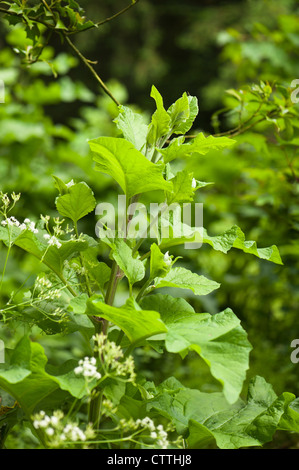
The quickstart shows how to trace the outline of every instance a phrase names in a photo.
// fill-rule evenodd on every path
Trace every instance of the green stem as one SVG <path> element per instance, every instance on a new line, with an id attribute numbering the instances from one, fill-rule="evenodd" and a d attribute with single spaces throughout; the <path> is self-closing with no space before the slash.
<path id="1" fill-rule="evenodd" d="M 90 401 L 89 414 L 89 422 L 93 423 L 94 428 L 96 429 L 100 426 L 99 425 L 101 418 L 101 412 L 103 395 L 103 391 L 101 390 L 95 398 Z"/>
<path id="2" fill-rule="evenodd" d="M 137 4 L 139 0 L 133 0 L 131 3 L 131 4 L 124 8 L 123 9 L 112 16 L 107 18 L 104 20 L 98 22 L 82 30 L 71 32 L 67 34 L 73 34 L 87 31 L 96 27 L 102 26 L 104 24 L 115 19 L 119 16 L 123 14 Z"/>
<path id="3" fill-rule="evenodd" d="M 9 245 L 7 252 L 3 270 L 0 284 L 0 293 L 1 291 L 3 282 L 6 270 L 9 257 L 11 249 L 11 245 Z"/>
<path id="4" fill-rule="evenodd" d="M 63 33 L 63 35 L 66 40 L 75 53 L 91 72 L 94 77 L 100 85 L 103 90 L 114 102 L 117 106 L 120 106 L 120 104 L 117 99 L 116 99 L 108 88 L 99 76 L 95 70 L 92 66 L 90 62 L 79 50 L 65 33 Z"/>
<path id="5" fill-rule="evenodd" d="M 87 270 L 85 264 L 83 256 L 81 252 L 80 253 L 80 258 L 82 267 L 84 271 L 85 282 L 89 298 L 90 297 L 92 296 L 92 290 L 91 288 Z M 77 222 L 74 222 L 74 228 L 77 240 L 79 239 L 79 234 L 78 229 Z"/>
<path id="6" fill-rule="evenodd" d="M 139 302 L 144 295 L 145 292 L 150 285 L 152 281 L 152 279 L 148 279 L 140 290 L 136 298 L 136 302 Z"/>
<path id="7" fill-rule="evenodd" d="M 68 283 L 62 274 L 58 273 L 54 271 L 53 271 L 59 278 L 63 283 L 69 291 L 74 297 L 77 297 L 77 294 L 74 290 Z"/>

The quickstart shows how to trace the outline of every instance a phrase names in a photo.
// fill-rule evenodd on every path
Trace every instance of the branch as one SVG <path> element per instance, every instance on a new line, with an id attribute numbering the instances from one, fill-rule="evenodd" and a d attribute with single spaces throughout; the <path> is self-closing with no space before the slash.
<path id="1" fill-rule="evenodd" d="M 28 19 L 31 21 L 42 24 L 43 25 L 50 29 L 55 30 L 55 26 L 53 25 L 38 19 L 33 17 L 29 17 L 28 15 Z M 3 13 L 11 16 L 15 16 L 20 18 L 23 19 L 23 17 L 21 14 L 14 12 L 8 11 L 7 9 L 0 7 L 0 13 Z"/>
<path id="2" fill-rule="evenodd" d="M 132 0 L 131 4 L 121 10 L 112 16 L 107 18 L 106 19 L 99 22 L 95 23 L 84 29 L 77 31 L 73 31 L 66 33 L 69 35 L 87 31 L 96 27 L 98 27 L 106 23 L 115 19 L 126 12 L 134 6 L 140 1 L 138 0 Z"/>
<path id="3" fill-rule="evenodd" d="M 92 66 L 90 61 L 80 52 L 70 39 L 64 32 L 63 35 L 70 46 L 83 63 L 87 66 L 93 75 L 100 85 L 103 90 L 114 102 L 117 106 L 120 106 L 120 104 L 117 99 L 116 99 L 108 88 L 99 76 L 95 70 Z"/>

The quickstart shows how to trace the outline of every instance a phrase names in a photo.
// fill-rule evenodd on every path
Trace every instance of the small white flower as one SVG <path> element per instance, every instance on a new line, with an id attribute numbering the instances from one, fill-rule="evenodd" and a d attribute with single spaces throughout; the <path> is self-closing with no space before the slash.
<path id="1" fill-rule="evenodd" d="M 49 246 L 55 246 L 59 249 L 62 245 L 59 241 L 55 236 L 53 236 L 49 238 L 48 243 Z"/>
<path id="2" fill-rule="evenodd" d="M 164 262 L 165 262 L 167 266 L 171 266 L 172 262 L 172 259 L 170 255 L 169 256 L 169 251 L 167 251 L 164 256 Z"/>
<path id="3" fill-rule="evenodd" d="M 194 177 L 192 180 L 192 188 L 196 188 L 197 184 L 196 180 Z"/>
<path id="4" fill-rule="evenodd" d="M 96 360 L 94 357 L 90 358 L 85 356 L 84 360 L 80 360 L 79 362 L 79 366 L 74 369 L 75 374 L 78 375 L 82 375 L 86 378 L 94 379 L 98 380 L 101 378 L 101 374 L 97 371 L 96 364 Z"/>
<path id="5" fill-rule="evenodd" d="M 52 416 L 51 419 L 51 423 L 54 427 L 58 425 L 59 421 L 58 417 L 56 416 Z"/>

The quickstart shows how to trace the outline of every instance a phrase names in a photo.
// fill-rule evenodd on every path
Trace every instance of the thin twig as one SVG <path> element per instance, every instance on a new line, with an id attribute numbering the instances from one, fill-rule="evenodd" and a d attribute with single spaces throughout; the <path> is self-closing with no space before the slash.
<path id="1" fill-rule="evenodd" d="M 52 25 L 44 21 L 37 19 L 39 18 L 29 17 L 28 15 L 28 20 L 32 21 L 33 22 L 39 23 L 45 26 L 50 29 L 55 30 L 55 25 Z M 23 19 L 23 15 L 20 14 L 15 12 L 8 11 L 7 9 L 0 7 L 0 13 L 3 13 L 12 16 L 21 17 L 19 18 Z"/>
<path id="2" fill-rule="evenodd" d="M 131 4 L 121 10 L 112 16 L 107 18 L 106 19 L 93 24 L 84 29 L 77 31 L 71 31 L 66 34 L 70 35 L 87 31 L 96 27 L 102 26 L 104 24 L 115 19 L 126 12 L 134 6 L 140 1 L 138 0 L 132 0 Z"/>
<path id="3" fill-rule="evenodd" d="M 114 101 L 117 106 L 120 106 L 120 104 L 117 99 L 116 99 L 108 88 L 99 76 L 95 70 L 92 66 L 90 62 L 79 50 L 65 33 L 63 33 L 63 35 L 70 46 L 85 65 L 88 67 L 92 74 L 98 82 L 105 93 Z"/>

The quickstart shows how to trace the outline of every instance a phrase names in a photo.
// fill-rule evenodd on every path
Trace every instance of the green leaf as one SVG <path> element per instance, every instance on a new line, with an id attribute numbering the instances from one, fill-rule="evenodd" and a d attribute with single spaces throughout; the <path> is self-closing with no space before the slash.
<path id="1" fill-rule="evenodd" d="M 213 237 L 209 236 L 204 229 L 203 243 L 206 243 L 212 246 L 216 251 L 220 251 L 226 253 L 232 248 L 236 248 L 241 250 L 246 253 L 253 254 L 258 257 L 266 260 L 271 261 L 277 264 L 283 264 L 278 250 L 275 245 L 265 248 L 257 248 L 256 241 L 246 241 L 245 236 L 241 229 L 235 225 L 221 235 Z"/>
<path id="2" fill-rule="evenodd" d="M 171 181 L 173 184 L 173 190 L 166 193 L 167 201 L 168 206 L 173 203 L 185 203 L 192 202 L 194 198 L 194 194 L 196 189 L 192 187 L 193 177 L 193 173 L 189 173 L 187 169 L 182 171 L 179 171 L 176 175 Z"/>
<path id="3" fill-rule="evenodd" d="M 54 176 L 52 176 L 55 182 L 55 186 L 58 190 L 61 196 L 62 195 L 67 194 L 69 190 L 68 186 L 58 177 L 53 175 Z"/>
<path id="4" fill-rule="evenodd" d="M 189 131 L 198 113 L 198 102 L 197 98 L 192 96 L 188 96 L 185 92 L 182 97 L 177 100 L 167 111 L 171 118 L 171 126 L 173 133 L 178 134 L 184 134 Z"/>
<path id="5" fill-rule="evenodd" d="M 0 387 L 6 391 L 15 398 L 25 413 L 30 416 L 36 407 L 45 400 L 51 400 L 52 395 L 60 389 L 67 392 L 76 398 L 83 397 L 83 392 L 84 378 L 75 375 L 73 370 L 77 362 L 71 361 L 63 365 L 57 372 L 57 376 L 51 375 L 45 370 L 47 359 L 42 346 L 25 336 L 18 343 L 12 355 L 9 366 L 6 364 L 0 367 Z"/>
<path id="6" fill-rule="evenodd" d="M 83 262 L 85 266 L 88 271 L 88 276 L 90 280 L 95 284 L 95 288 L 104 289 L 105 285 L 110 279 L 111 269 L 103 262 L 99 262 L 97 257 L 98 255 L 98 247 L 90 247 L 82 253 Z"/>
<path id="7" fill-rule="evenodd" d="M 196 295 L 206 295 L 219 288 L 220 284 L 214 281 L 210 280 L 203 276 L 192 272 L 186 269 L 181 267 L 172 268 L 170 272 L 162 279 L 160 278 L 156 279 L 155 284 L 156 288 L 167 287 L 174 287 L 184 289 L 188 289 L 192 291 Z"/>
<path id="8" fill-rule="evenodd" d="M 96 205 L 96 201 L 92 191 L 85 182 L 81 182 L 68 187 L 68 193 L 61 196 L 56 199 L 56 205 L 57 209 L 61 216 L 69 218 L 75 223 L 82 218 L 92 211 L 93 211 Z"/>
<path id="9" fill-rule="evenodd" d="M 180 137 L 172 140 L 168 147 L 164 149 L 159 149 L 159 151 L 163 156 L 165 164 L 175 159 L 180 158 L 189 158 L 189 157 L 205 155 L 211 150 L 221 150 L 230 147 L 236 142 L 230 138 L 224 137 L 215 137 L 211 136 L 205 137 L 203 133 L 199 133 L 190 143 L 184 144 L 184 138 Z"/>
<path id="10" fill-rule="evenodd" d="M 44 370 L 47 360 L 42 347 L 37 343 L 30 342 L 29 338 L 25 337 L 17 344 L 15 352 L 18 357 L 24 353 L 26 358 L 21 370 L 15 355 L 12 359 L 10 369 L 2 371 L 0 368 L 0 387 L 2 388 L 15 398 L 27 415 L 30 414 L 42 399 L 49 395 L 58 388 L 57 382 L 50 377 Z"/>
<path id="11" fill-rule="evenodd" d="M 70 393 L 73 397 L 81 399 L 86 393 L 85 384 L 85 378 L 81 375 L 75 374 L 74 370 L 78 365 L 78 361 L 74 360 L 69 360 L 59 367 L 51 369 L 51 373 L 54 380 L 59 384 L 59 388 Z M 95 385 L 96 381 L 95 379 L 94 384 L 92 383 L 89 385 Z"/>
<path id="12" fill-rule="evenodd" d="M 240 399 L 235 403 L 231 405 L 228 403 L 223 394 L 219 392 L 213 393 L 204 393 L 197 390 L 186 388 L 178 381 L 174 378 L 168 378 L 157 387 L 157 395 L 148 406 L 155 409 L 164 416 L 172 420 L 179 434 L 187 435 L 189 420 L 193 419 L 200 423 L 205 423 L 210 416 L 219 414 L 221 419 L 222 413 L 227 413 L 226 418 L 235 414 L 239 411 L 242 406 L 242 402 Z"/>
<path id="13" fill-rule="evenodd" d="M 241 229 L 237 225 L 233 226 L 222 234 L 217 236 L 210 236 L 204 228 L 202 231 L 189 227 L 190 237 L 170 238 L 163 238 L 159 246 L 163 250 L 175 246 L 187 243 L 203 243 L 208 244 L 216 250 L 226 254 L 230 249 L 234 248 L 239 249 L 246 253 L 255 255 L 259 258 L 263 259 L 282 265 L 283 263 L 280 256 L 278 248 L 274 245 L 264 248 L 257 248 L 257 245 L 255 241 L 246 241 L 245 236 Z M 186 233 L 188 233 L 186 225 Z"/>
<path id="14" fill-rule="evenodd" d="M 169 114 L 165 109 L 163 103 L 163 99 L 161 95 L 158 91 L 155 86 L 152 86 L 151 93 L 150 97 L 154 98 L 156 103 L 157 109 L 153 115 L 152 118 L 147 137 L 147 143 L 151 146 L 156 146 L 159 140 L 166 136 L 170 133 L 171 125 L 171 118 Z"/>
<path id="15" fill-rule="evenodd" d="M 163 165 L 153 164 L 127 140 L 119 138 L 99 137 L 101 138 L 89 141 L 90 147 L 94 155 L 94 159 L 96 162 L 96 169 L 113 177 L 121 187 L 129 199 L 135 195 L 154 190 L 171 190 L 173 184 L 165 181 L 162 175 Z"/>
<path id="16" fill-rule="evenodd" d="M 131 286 L 137 282 L 143 279 L 145 275 L 145 268 L 143 263 L 138 259 L 134 258 L 132 254 L 132 250 L 126 243 L 123 239 L 117 239 L 114 243 L 114 249 L 112 255 L 114 259 L 118 265 L 124 273 L 128 280 Z"/>
<path id="17" fill-rule="evenodd" d="M 171 261 L 169 265 L 169 263 L 165 262 L 165 256 L 160 250 L 158 246 L 154 243 L 155 244 L 152 244 L 150 249 L 151 253 L 150 262 L 150 279 L 152 280 L 157 277 L 161 277 L 161 278 L 165 277 L 171 268 Z"/>
<path id="18" fill-rule="evenodd" d="M 91 298 L 88 302 L 89 314 L 95 316 L 99 316 L 119 326 L 126 334 L 132 343 L 138 343 L 147 338 L 167 331 L 166 327 L 161 320 L 158 312 L 153 311 L 141 310 L 137 303 L 131 298 L 128 299 L 125 305 L 119 308 L 110 306 L 100 301 L 96 298 Z"/>
<path id="19" fill-rule="evenodd" d="M 187 304 L 169 296 L 153 295 L 142 300 L 142 307 L 157 310 L 168 329 L 165 340 L 166 348 L 169 352 L 182 353 L 187 350 L 194 350 L 203 358 L 210 368 L 212 375 L 223 384 L 223 392 L 229 403 L 233 403 L 237 400 L 242 389 L 243 383 L 246 377 L 246 371 L 249 366 L 249 354 L 252 348 L 247 339 L 247 334 L 240 325 L 240 321 L 229 308 L 224 311 L 215 315 L 204 313 L 198 314 Z"/>
<path id="20" fill-rule="evenodd" d="M 279 429 L 282 430 L 299 433 L 299 398 L 296 398 L 295 400 L 291 402 L 287 410 L 282 417 L 279 423 Z"/>
<path id="21" fill-rule="evenodd" d="M 124 138 L 128 141 L 132 143 L 137 150 L 141 150 L 146 143 L 146 138 L 148 130 L 148 126 L 144 123 L 142 115 L 135 112 L 131 109 L 127 107 L 121 105 L 119 108 L 120 112 L 118 116 L 114 120 L 118 128 L 122 131 Z"/>
<path id="22" fill-rule="evenodd" d="M 189 102 L 188 97 L 186 93 L 184 93 L 182 97 L 172 104 L 167 111 L 171 119 L 171 128 L 173 132 L 179 129 L 182 124 L 185 124 L 186 120 L 190 117 Z"/>
<path id="23" fill-rule="evenodd" d="M 279 427 L 279 423 L 282 416 L 287 413 L 294 402 L 294 395 L 287 393 L 277 397 L 272 388 L 262 377 L 256 377 L 251 382 L 249 386 L 247 403 L 240 399 L 233 405 L 229 404 L 221 393 L 203 393 L 199 391 L 185 388 L 179 383 L 173 383 L 168 380 L 158 386 L 159 395 L 151 402 L 150 406 L 157 410 L 166 417 L 173 420 L 179 433 L 188 434 L 187 440 L 190 448 L 200 449 L 217 446 L 223 449 L 236 449 L 242 447 L 261 446 L 267 442 L 271 441 L 274 433 Z"/>
<path id="24" fill-rule="evenodd" d="M 29 230 L 22 231 L 19 227 L 11 226 L 11 238 L 8 237 L 8 229 L 0 226 L 0 239 L 8 246 L 10 242 L 21 248 L 43 262 L 47 266 L 60 277 L 62 275 L 64 267 L 64 261 L 68 259 L 73 255 L 87 249 L 89 245 L 88 240 L 76 240 L 60 241 L 62 247 L 51 246 L 49 247 L 43 237 L 47 232 L 43 230 L 39 230 L 38 234 L 35 234 Z"/>

